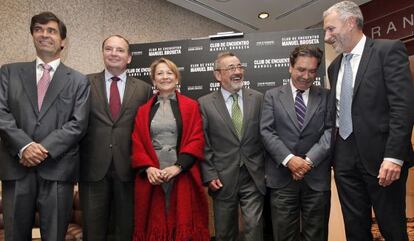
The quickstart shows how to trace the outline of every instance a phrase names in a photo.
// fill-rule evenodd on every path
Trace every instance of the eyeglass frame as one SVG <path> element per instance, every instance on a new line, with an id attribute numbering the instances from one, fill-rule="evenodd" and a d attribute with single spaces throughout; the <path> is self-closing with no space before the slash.
<path id="1" fill-rule="evenodd" d="M 214 69 L 216 70 L 214 71 L 222 71 L 220 70 L 227 71 L 232 73 L 236 72 L 236 68 L 237 69 L 242 72 L 245 71 L 246 67 L 242 65 L 236 65 L 238 66 L 231 65 L 225 68 Z"/>

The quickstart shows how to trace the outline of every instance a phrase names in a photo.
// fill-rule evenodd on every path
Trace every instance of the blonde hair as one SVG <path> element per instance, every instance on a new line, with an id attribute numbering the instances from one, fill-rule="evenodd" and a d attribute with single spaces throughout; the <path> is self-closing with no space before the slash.
<path id="1" fill-rule="evenodd" d="M 163 57 L 155 60 L 154 60 L 150 66 L 150 76 L 153 81 L 154 81 L 155 71 L 157 66 L 162 63 L 166 64 L 170 70 L 174 73 L 177 79 L 178 83 L 180 83 L 180 80 L 181 76 L 179 71 L 178 68 L 175 63 L 168 59 Z"/>

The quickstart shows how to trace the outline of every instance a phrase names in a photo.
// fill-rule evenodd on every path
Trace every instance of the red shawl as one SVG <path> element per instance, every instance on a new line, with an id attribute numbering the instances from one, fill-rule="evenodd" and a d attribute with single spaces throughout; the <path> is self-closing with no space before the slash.
<path id="1" fill-rule="evenodd" d="M 146 177 L 138 174 L 135 179 L 135 214 L 134 219 L 135 225 L 133 241 L 209 241 L 208 218 L 208 208 L 207 201 L 204 189 L 202 185 L 199 167 L 197 161 L 188 171 L 181 173 L 176 176 L 170 198 L 171 201 L 167 215 L 165 211 L 165 197 L 161 185 L 151 185 Z M 181 95 L 177 92 L 178 109 L 179 108 L 182 120 L 182 134 L 179 153 L 183 153 L 190 154 L 200 160 L 204 160 L 204 139 L 203 135 L 201 114 L 197 102 L 187 97 Z M 159 162 L 155 151 L 152 144 L 149 127 L 150 110 L 155 97 L 154 95 L 147 103 L 140 107 L 136 116 L 134 130 L 132 136 L 132 164 L 133 168 L 138 168 L 151 166 L 159 168 Z"/>

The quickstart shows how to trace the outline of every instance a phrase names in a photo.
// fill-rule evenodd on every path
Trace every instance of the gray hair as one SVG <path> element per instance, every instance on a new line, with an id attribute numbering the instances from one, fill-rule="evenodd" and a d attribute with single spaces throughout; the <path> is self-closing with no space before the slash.
<path id="1" fill-rule="evenodd" d="M 218 54 L 217 58 L 214 63 L 214 70 L 219 70 L 221 66 L 220 67 L 220 63 L 223 58 L 230 57 L 237 57 L 234 53 L 230 52 L 222 52 Z"/>
<path id="2" fill-rule="evenodd" d="M 332 12 L 336 12 L 343 21 L 344 21 L 351 17 L 355 17 L 357 26 L 360 29 L 364 28 L 363 27 L 363 22 L 364 22 L 362 13 L 358 5 L 355 3 L 351 1 L 344 1 L 337 3 L 332 6 L 323 13 L 323 18 L 332 13 Z"/>

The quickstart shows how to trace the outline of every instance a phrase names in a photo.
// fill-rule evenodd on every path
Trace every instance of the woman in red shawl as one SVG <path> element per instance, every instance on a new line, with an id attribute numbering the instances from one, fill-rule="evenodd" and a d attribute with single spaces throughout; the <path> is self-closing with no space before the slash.
<path id="1" fill-rule="evenodd" d="M 135 181 L 135 225 L 133 241 L 209 241 L 208 220 L 208 207 L 205 193 L 201 181 L 198 161 L 202 160 L 204 155 L 204 142 L 201 116 L 197 102 L 178 93 L 176 89 L 180 76 L 178 69 L 173 62 L 164 57 L 153 62 L 150 68 L 153 83 L 158 92 L 145 104 L 139 108 L 135 121 L 135 125 L 132 137 L 132 166 L 138 170 Z"/>

